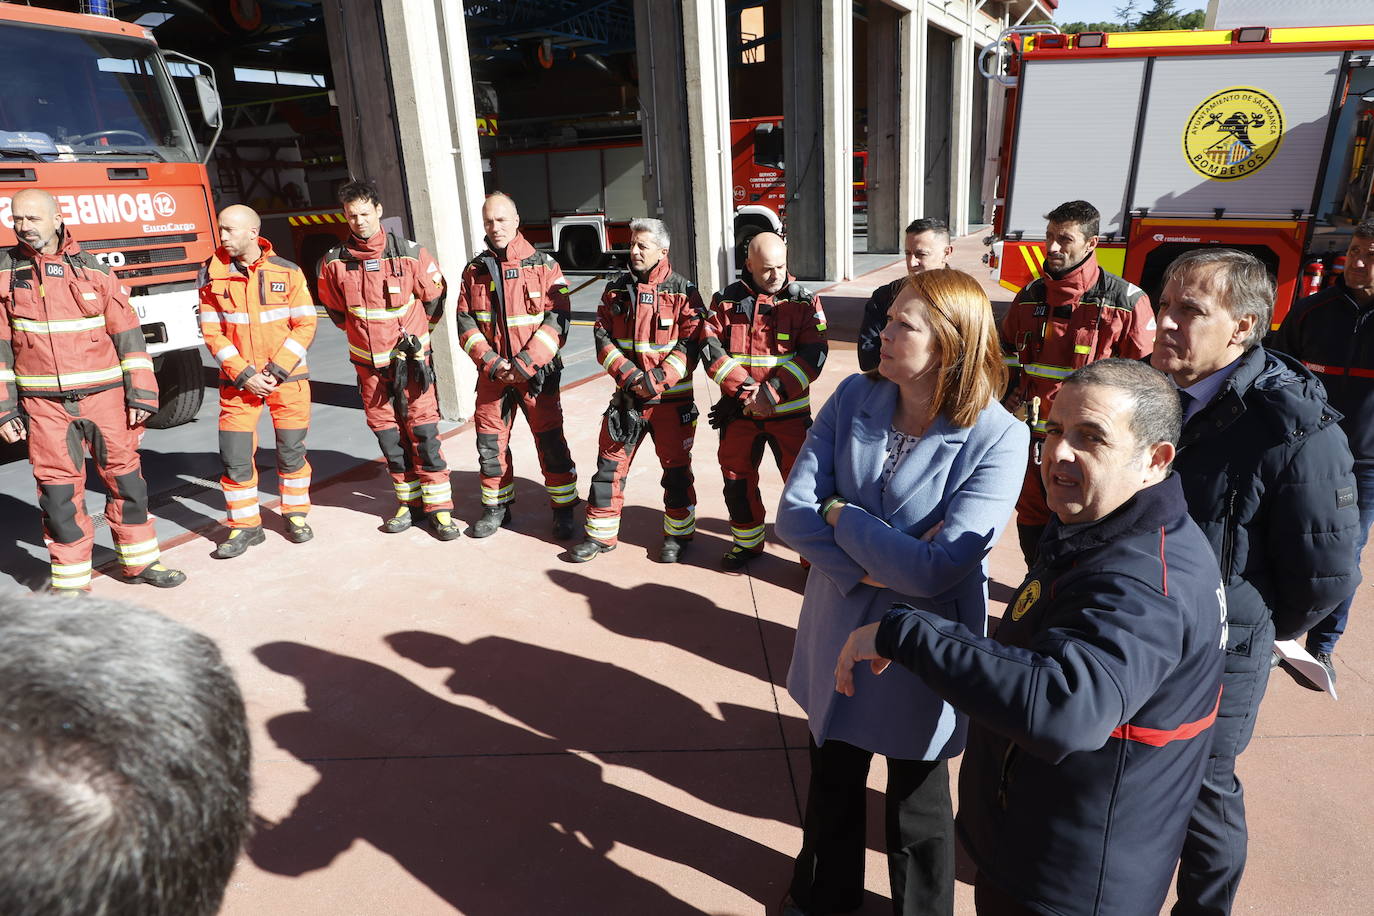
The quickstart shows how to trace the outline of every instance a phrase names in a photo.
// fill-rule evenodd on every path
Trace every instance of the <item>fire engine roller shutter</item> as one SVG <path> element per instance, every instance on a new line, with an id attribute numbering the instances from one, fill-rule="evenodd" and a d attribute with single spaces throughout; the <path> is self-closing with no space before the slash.
<path id="1" fill-rule="evenodd" d="M 1305 212 L 1311 208 L 1336 80 L 1340 74 L 1341 54 L 1328 52 L 1263 55 L 1226 55 L 1158 58 L 1154 62 L 1141 157 L 1132 209 L 1149 208 L 1151 215 L 1211 215 L 1217 207 L 1236 215 L 1291 217 L 1293 210 Z M 1266 157 L 1256 170 L 1241 177 L 1219 180 L 1206 177 L 1191 166 L 1185 154 L 1184 135 L 1197 110 L 1217 94 L 1236 88 L 1256 90 L 1276 102 L 1282 114 L 1283 134 L 1277 146 L 1268 150 L 1263 125 L 1246 134 Z M 1268 106 L 1247 100 L 1246 93 L 1224 95 L 1218 118 L 1245 126 Z M 1214 143 L 1225 142 L 1226 133 L 1214 124 L 1203 138 Z"/>
<path id="2" fill-rule="evenodd" d="M 630 220 L 645 213 L 643 154 L 643 146 L 636 145 L 629 147 L 614 147 L 605 149 L 603 162 L 606 176 L 605 201 L 607 218 L 611 220 Z"/>
<path id="3" fill-rule="evenodd" d="M 603 180 L 600 148 L 581 150 L 561 151 L 551 158 L 551 170 L 553 181 L 550 190 L 550 205 L 553 212 L 562 214 L 603 212 Z"/>
<path id="4" fill-rule="evenodd" d="M 1145 64 L 1143 59 L 1027 61 L 1022 80 L 1019 119 L 1006 231 L 1023 231 L 1028 237 L 1043 238 L 1045 214 L 1066 201 L 1080 198 L 1093 204 L 1101 213 L 1101 234 L 1120 234 Z"/>
<path id="5" fill-rule="evenodd" d="M 496 170 L 494 188 L 507 194 L 514 200 L 523 222 L 528 223 L 547 222 L 549 218 L 547 156 L 541 153 L 494 156 L 493 161 Z"/>

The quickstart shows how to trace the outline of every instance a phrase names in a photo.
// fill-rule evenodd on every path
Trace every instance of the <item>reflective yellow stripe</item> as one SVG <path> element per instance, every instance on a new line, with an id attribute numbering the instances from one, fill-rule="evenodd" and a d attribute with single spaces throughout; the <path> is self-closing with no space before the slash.
<path id="1" fill-rule="evenodd" d="M 62 374 L 54 376 L 16 375 L 15 380 L 19 387 L 43 388 L 64 387 L 62 388 L 120 380 L 123 376 L 123 371 L 117 366 L 109 369 L 78 373 Z"/>
<path id="2" fill-rule="evenodd" d="M 1059 380 L 1067 378 L 1074 370 L 1070 367 L 1064 367 L 1033 363 L 1024 365 L 1023 370 L 1028 374 L 1036 377 Z"/>
<path id="3" fill-rule="evenodd" d="M 795 413 L 800 411 L 809 410 L 809 395 L 781 403 L 775 410 L 775 415 L 779 415 Z"/>
<path id="4" fill-rule="evenodd" d="M 13 329 L 40 334 L 52 334 L 76 332 L 98 329 L 106 327 L 106 320 L 104 316 L 96 316 L 76 319 L 33 320 L 16 317 L 11 319 Z"/>
<path id="5" fill-rule="evenodd" d="M 794 376 L 803 388 L 809 386 L 810 381 L 802 370 L 795 366 L 790 359 L 782 364 L 782 368 Z"/>
<path id="6" fill-rule="evenodd" d="M 151 359 L 139 357 L 134 357 L 122 360 L 120 366 L 122 370 L 126 372 L 141 369 L 153 370 L 153 363 Z"/>
<path id="7" fill-rule="evenodd" d="M 736 368 L 740 365 L 740 360 L 732 355 L 712 377 L 718 385 L 723 384 L 724 379 Z"/>

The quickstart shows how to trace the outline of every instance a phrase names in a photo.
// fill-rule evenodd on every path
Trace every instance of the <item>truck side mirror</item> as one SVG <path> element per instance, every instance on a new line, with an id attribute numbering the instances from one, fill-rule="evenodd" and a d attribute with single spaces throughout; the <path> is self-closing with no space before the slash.
<path id="1" fill-rule="evenodd" d="M 203 117 L 208 126 L 216 128 L 221 126 L 222 109 L 219 96 L 210 78 L 204 74 L 195 74 L 194 79 L 194 86 Z"/>

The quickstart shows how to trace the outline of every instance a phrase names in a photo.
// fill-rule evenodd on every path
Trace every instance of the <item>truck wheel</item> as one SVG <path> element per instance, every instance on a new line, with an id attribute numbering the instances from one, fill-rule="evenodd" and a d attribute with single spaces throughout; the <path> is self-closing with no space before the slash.
<path id="1" fill-rule="evenodd" d="M 146 421 L 146 427 L 156 429 L 170 428 L 189 422 L 195 418 L 201 407 L 205 390 L 203 369 L 199 349 L 173 351 L 164 355 L 156 372 L 160 395 L 160 410 Z"/>
<path id="2" fill-rule="evenodd" d="M 595 269 L 599 266 L 603 255 L 595 233 L 587 229 L 577 229 L 564 231 L 560 238 L 559 261 L 567 268 L 577 270 Z"/>

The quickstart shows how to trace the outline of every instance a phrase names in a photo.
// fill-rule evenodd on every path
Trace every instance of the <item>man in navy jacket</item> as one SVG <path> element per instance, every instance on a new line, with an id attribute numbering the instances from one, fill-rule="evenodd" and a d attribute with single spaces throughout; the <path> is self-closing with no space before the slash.
<path id="1" fill-rule="evenodd" d="M 1374 516 L 1374 218 L 1357 224 L 1347 251 L 1345 273 L 1322 292 L 1298 302 L 1266 345 L 1294 357 L 1319 377 L 1327 391 L 1331 405 L 1343 415 L 1339 421 L 1353 455 L 1359 520 L 1359 550 L 1363 551 Z M 1353 600 L 1353 593 L 1306 632 L 1306 648 L 1326 667 L 1330 677 L 1335 678 L 1333 653 L 1340 637 L 1344 632 Z"/>
<path id="2" fill-rule="evenodd" d="M 1058 916 L 1156 916 L 1165 900 L 1208 752 L 1208 734 L 1218 706 L 1226 609 L 1212 550 L 1189 515 L 1178 478 L 1170 472 L 1180 428 L 1178 397 L 1167 377 L 1136 361 L 1107 358 L 1069 375 L 1050 412 L 1041 470 L 1053 518 L 1034 564 L 992 639 L 929 611 L 895 608 L 879 623 L 854 631 L 836 663 L 837 690 L 853 693 L 852 665 L 867 658 L 879 670 L 895 659 L 971 718 L 967 750 L 961 766 L 957 828 L 978 872 L 974 891 L 979 915 L 1040 913 Z"/>
<path id="3" fill-rule="evenodd" d="M 1152 365 L 1170 375 L 1186 408 L 1175 470 L 1182 482 L 1189 512 L 1217 554 L 1230 617 L 1222 700 L 1207 767 L 1182 854 L 1174 916 L 1223 916 L 1230 913 L 1246 861 L 1247 835 L 1243 789 L 1236 775 L 1236 760 L 1249 743 L 1268 679 L 1274 639 L 1292 639 L 1328 615 L 1358 584 L 1359 515 L 1350 448 L 1321 383 L 1297 361 L 1258 344 L 1269 325 L 1275 288 L 1258 258 L 1238 250 L 1209 248 L 1186 252 L 1165 273 Z"/>

